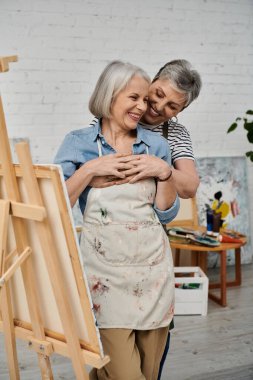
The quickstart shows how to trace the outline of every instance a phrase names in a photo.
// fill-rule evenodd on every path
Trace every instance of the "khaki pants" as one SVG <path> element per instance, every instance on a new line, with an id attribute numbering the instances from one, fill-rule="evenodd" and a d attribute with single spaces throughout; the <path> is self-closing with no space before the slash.
<path id="1" fill-rule="evenodd" d="M 169 328 L 168 327 L 150 330 L 110 329 L 100 329 L 100 334 L 105 354 L 109 354 L 111 361 L 100 370 L 93 369 L 90 374 L 90 380 L 157 380 L 160 363 L 164 350 Z"/>

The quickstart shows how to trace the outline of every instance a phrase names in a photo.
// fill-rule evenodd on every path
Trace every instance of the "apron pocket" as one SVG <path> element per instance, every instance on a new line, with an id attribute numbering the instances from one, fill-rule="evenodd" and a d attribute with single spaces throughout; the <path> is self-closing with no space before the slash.
<path id="1" fill-rule="evenodd" d="M 94 225 L 96 224 L 90 225 L 88 229 L 85 228 L 85 232 L 83 237 L 92 247 L 98 259 L 105 263 L 116 266 L 151 266 L 159 264 L 165 256 L 165 244 L 163 227 L 160 223 L 154 222 L 143 223 L 129 222 L 130 223 L 119 224 L 113 223 Z"/>

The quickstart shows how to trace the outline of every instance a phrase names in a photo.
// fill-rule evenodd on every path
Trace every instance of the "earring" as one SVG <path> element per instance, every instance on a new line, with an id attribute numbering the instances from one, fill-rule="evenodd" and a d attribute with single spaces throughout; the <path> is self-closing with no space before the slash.
<path id="1" fill-rule="evenodd" d="M 170 120 L 169 118 L 169 123 L 173 123 L 177 124 L 178 122 L 178 118 L 175 116 L 173 116 Z"/>

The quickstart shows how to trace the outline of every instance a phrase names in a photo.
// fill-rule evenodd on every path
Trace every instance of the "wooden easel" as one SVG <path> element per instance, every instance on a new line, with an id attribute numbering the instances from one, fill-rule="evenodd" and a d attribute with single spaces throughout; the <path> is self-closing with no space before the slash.
<path id="1" fill-rule="evenodd" d="M 91 339 L 96 344 L 90 348 L 87 344 L 82 345 L 79 338 L 76 324 L 67 295 L 67 286 L 64 280 L 56 250 L 52 230 L 47 215 L 47 211 L 43 201 L 36 173 L 36 169 L 33 165 L 29 149 L 27 143 L 20 143 L 16 145 L 16 150 L 20 163 L 20 168 L 12 163 L 10 147 L 6 127 L 2 103 L 0 97 L 0 155 L 1 169 L 7 196 L 6 199 L 0 199 L 0 308 L 2 320 L 0 327 L 4 332 L 6 349 L 10 378 L 14 380 L 20 379 L 16 346 L 16 337 L 26 340 L 29 348 L 35 350 L 37 353 L 42 379 L 54 379 L 49 358 L 51 354 L 55 352 L 71 358 L 75 374 L 77 379 L 88 379 L 88 374 L 85 368 L 85 364 L 100 368 L 109 361 L 108 357 L 103 355 L 100 344 L 97 338 L 97 332 L 82 280 L 81 266 L 76 257 L 71 260 L 79 296 L 82 300 L 83 310 L 87 305 L 87 311 L 84 310 L 84 318 L 90 334 Z M 26 221 L 33 221 L 43 254 L 61 321 L 64 333 L 64 338 L 48 334 L 43 324 L 42 313 L 33 264 L 33 251 L 30 244 Z M 12 277 L 18 269 L 21 270 L 31 322 L 29 326 L 13 319 L 13 308 L 9 284 Z M 7 250 L 7 243 L 10 219 L 12 223 L 12 227 L 16 246 L 9 254 Z M 17 61 L 17 56 L 0 58 L 0 72 L 8 71 L 9 62 Z M 18 176 L 22 177 L 28 196 L 28 202 L 22 202 L 18 183 Z M 70 249 L 74 242 L 68 237 L 68 245 Z M 57 180 L 55 173 L 51 175 Z"/>

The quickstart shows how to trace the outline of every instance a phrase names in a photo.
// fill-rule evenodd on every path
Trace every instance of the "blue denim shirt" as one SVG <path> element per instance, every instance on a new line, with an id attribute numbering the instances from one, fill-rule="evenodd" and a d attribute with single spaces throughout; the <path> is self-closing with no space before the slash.
<path id="1" fill-rule="evenodd" d="M 96 158 L 99 156 L 97 143 L 97 138 L 100 137 L 102 145 L 102 151 L 103 155 L 117 153 L 106 141 L 101 132 L 100 120 L 94 126 L 73 131 L 67 134 L 57 153 L 54 162 L 61 165 L 62 167 L 65 180 L 72 176 L 77 169 L 88 161 Z M 137 138 L 132 148 L 133 154 L 146 154 L 148 149 L 149 154 L 154 155 L 166 161 L 171 166 L 171 156 L 170 149 L 166 140 L 158 134 L 148 130 L 144 130 L 141 126 L 137 125 Z M 155 210 L 161 223 L 164 224 L 168 223 L 175 218 L 179 209 L 179 201 L 178 196 L 171 208 L 167 210 L 160 210 L 154 205 Z M 88 186 L 81 194 L 79 198 L 79 202 L 82 213 L 84 212 L 88 194 L 91 188 Z"/>

